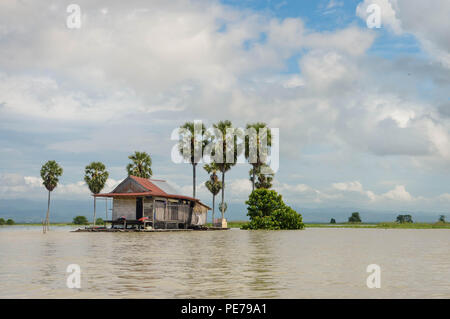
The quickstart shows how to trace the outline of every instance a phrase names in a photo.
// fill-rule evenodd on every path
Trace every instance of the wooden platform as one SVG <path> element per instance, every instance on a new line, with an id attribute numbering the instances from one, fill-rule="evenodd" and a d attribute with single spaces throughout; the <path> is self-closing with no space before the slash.
<path id="1" fill-rule="evenodd" d="M 209 227 L 211 228 L 199 229 L 146 229 L 128 229 L 106 228 L 88 228 L 80 229 L 82 228 L 72 231 L 73 232 L 93 232 L 97 233 L 112 232 L 162 232 L 175 232 L 196 231 L 211 231 L 228 230 L 231 228 L 225 228 Z"/>

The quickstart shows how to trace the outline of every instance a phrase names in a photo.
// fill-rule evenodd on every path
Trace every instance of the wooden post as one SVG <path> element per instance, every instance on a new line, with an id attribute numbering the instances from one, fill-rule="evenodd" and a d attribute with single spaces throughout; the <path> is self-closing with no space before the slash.
<path id="1" fill-rule="evenodd" d="M 153 198 L 153 206 L 152 210 L 153 220 L 153 229 L 157 229 L 155 228 L 156 214 L 156 210 L 155 206 L 156 202 L 154 196 Z"/>
<path id="2" fill-rule="evenodd" d="M 168 219 L 168 201 L 166 197 L 165 202 L 165 221 L 169 220 Z M 165 224 L 165 228 L 167 229 L 167 221 Z"/>

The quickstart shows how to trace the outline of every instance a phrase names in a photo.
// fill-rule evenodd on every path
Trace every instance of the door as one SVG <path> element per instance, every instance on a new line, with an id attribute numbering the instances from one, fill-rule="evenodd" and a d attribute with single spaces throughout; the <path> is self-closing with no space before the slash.
<path id="1" fill-rule="evenodd" d="M 143 217 L 143 198 L 136 198 L 136 220 L 137 220 Z"/>

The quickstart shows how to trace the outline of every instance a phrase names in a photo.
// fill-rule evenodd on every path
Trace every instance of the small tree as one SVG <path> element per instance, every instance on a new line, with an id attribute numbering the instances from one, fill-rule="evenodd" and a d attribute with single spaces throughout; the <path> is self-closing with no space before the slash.
<path id="1" fill-rule="evenodd" d="M 88 219 L 84 216 L 77 216 L 73 218 L 73 224 L 80 225 L 87 225 L 89 224 Z"/>
<path id="2" fill-rule="evenodd" d="M 14 220 L 10 219 L 9 218 L 6 222 L 6 225 L 14 225 L 15 224 Z"/>
<path id="3" fill-rule="evenodd" d="M 99 225 L 104 225 L 105 223 L 105 221 L 101 218 L 97 218 L 96 220 L 96 224 Z"/>
<path id="4" fill-rule="evenodd" d="M 353 212 L 351 216 L 350 218 L 349 216 L 348 222 L 351 223 L 360 223 L 362 222 L 360 217 L 359 212 Z"/>
<path id="5" fill-rule="evenodd" d="M 5 225 L 6 223 L 6 222 L 4 218 L 0 218 L 0 225 Z"/>
<path id="6" fill-rule="evenodd" d="M 336 224 L 336 220 L 333 218 L 331 218 L 330 223 L 331 224 Z"/>
<path id="7" fill-rule="evenodd" d="M 440 215 L 439 220 L 439 222 L 444 223 L 446 223 L 445 216 L 446 215 Z"/>
<path id="8" fill-rule="evenodd" d="M 257 190 L 262 188 L 269 189 L 272 187 L 272 182 L 274 177 L 274 173 L 273 172 L 268 165 L 263 164 L 251 170 L 250 169 L 249 175 L 250 173 L 250 181 L 252 181 L 252 184 L 256 176 L 257 180 L 254 183 L 254 188 L 255 186 Z M 272 172 L 268 174 L 263 174 L 262 171 L 263 167 L 266 171 Z M 252 175 L 255 174 L 257 175 Z"/>
<path id="9" fill-rule="evenodd" d="M 63 174 L 63 170 L 56 161 L 49 161 L 43 165 L 40 172 L 41 177 L 43 181 L 43 184 L 48 191 L 48 207 L 46 215 L 45 223 L 44 228 L 44 234 L 49 228 L 49 224 L 50 202 L 50 195 L 53 190 L 57 187 L 59 181 L 59 177 Z"/>
<path id="10" fill-rule="evenodd" d="M 89 165 L 85 167 L 85 175 L 84 179 L 88 186 L 90 190 L 94 196 L 94 212 L 93 221 L 94 227 L 96 224 L 96 194 L 99 194 L 104 187 L 109 176 L 109 174 L 106 170 L 106 168 L 104 164 L 100 162 L 93 162 Z"/>
<path id="11" fill-rule="evenodd" d="M 212 164 L 207 164 L 203 167 L 207 172 L 211 174 L 210 176 L 210 180 L 208 180 L 205 184 L 205 185 L 209 191 L 210 191 L 213 196 L 212 208 L 212 223 L 214 223 L 215 211 L 215 198 L 222 188 L 222 182 L 218 180 L 218 177 L 216 173 L 218 169 L 214 163 L 210 163 Z"/>
<path id="12" fill-rule="evenodd" d="M 267 154 L 260 148 L 261 141 L 260 140 L 261 135 L 266 138 L 267 147 L 271 147 L 271 133 L 267 126 L 267 124 L 259 122 L 257 123 L 247 124 L 246 129 L 249 130 L 254 130 L 256 140 L 251 140 L 250 136 L 245 136 L 245 156 L 246 158 L 252 166 L 252 168 L 249 173 L 250 175 L 250 180 L 252 183 L 252 191 L 254 191 L 256 185 L 256 188 L 271 188 L 269 187 L 257 187 L 256 182 L 256 178 L 257 174 L 261 171 L 261 166 L 265 163 Z M 256 154 L 253 154 L 254 158 L 251 158 L 250 149 L 250 143 L 254 143 L 256 147 Z M 260 130 L 261 133 L 265 131 L 265 134 L 260 134 Z"/>
<path id="13" fill-rule="evenodd" d="M 151 169 L 152 161 L 150 155 L 145 152 L 141 152 L 135 151 L 136 152 L 128 157 L 132 162 L 127 165 L 126 169 L 129 176 L 132 175 L 134 176 L 148 179 L 153 175 Z"/>
<path id="14" fill-rule="evenodd" d="M 398 215 L 396 221 L 398 223 L 413 223 L 412 216 L 410 215 Z"/>

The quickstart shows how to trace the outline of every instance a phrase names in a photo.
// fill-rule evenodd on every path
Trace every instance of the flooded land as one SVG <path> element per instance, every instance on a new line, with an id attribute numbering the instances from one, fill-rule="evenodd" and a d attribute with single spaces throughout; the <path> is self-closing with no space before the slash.
<path id="1" fill-rule="evenodd" d="M 314 228 L 301 231 L 246 231 L 234 229 L 228 231 L 206 232 L 134 233 L 72 233 L 70 227 L 52 227 L 50 232 L 43 236 L 41 227 L 12 226 L 0 228 L 0 298 L 357 298 L 450 298 L 450 229 L 368 229 Z M 67 266 L 75 263 L 81 268 L 81 289 L 71 289 L 67 287 Z M 381 288 L 369 289 L 365 282 L 370 274 L 365 271 L 369 264 L 378 264 L 381 269 Z"/>

